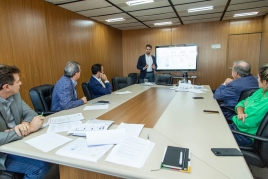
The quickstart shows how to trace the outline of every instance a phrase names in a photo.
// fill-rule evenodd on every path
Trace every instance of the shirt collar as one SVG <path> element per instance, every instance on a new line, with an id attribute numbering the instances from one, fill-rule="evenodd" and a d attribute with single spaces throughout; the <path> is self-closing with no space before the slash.
<path id="1" fill-rule="evenodd" d="M 8 105 L 10 105 L 14 99 L 14 98 L 15 97 L 11 96 L 9 97 L 6 99 L 5 99 L 1 97 L 0 98 L 0 102 L 4 105 L 10 104 Z"/>
<path id="2" fill-rule="evenodd" d="M 92 75 L 94 78 L 100 82 L 101 80 L 101 78 L 98 78 L 93 75 Z"/>
<path id="3" fill-rule="evenodd" d="M 77 85 L 77 81 L 76 81 L 71 78 L 72 83 L 74 87 Z"/>

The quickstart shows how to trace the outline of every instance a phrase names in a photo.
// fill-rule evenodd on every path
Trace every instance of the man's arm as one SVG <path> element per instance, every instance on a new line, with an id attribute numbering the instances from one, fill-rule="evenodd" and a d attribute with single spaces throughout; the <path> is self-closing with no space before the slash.
<path id="1" fill-rule="evenodd" d="M 109 83 L 105 83 L 106 88 L 104 88 L 98 81 L 97 83 L 90 85 L 91 90 L 95 93 L 94 94 L 104 95 L 107 94 L 111 94 L 111 84 Z"/>
<path id="2" fill-rule="evenodd" d="M 70 109 L 84 104 L 84 101 L 80 99 L 81 100 L 76 100 L 76 99 L 74 100 L 73 86 L 72 85 L 68 83 L 65 83 L 61 85 L 59 89 L 59 102 L 63 109 Z"/>
<path id="3" fill-rule="evenodd" d="M 213 99 L 220 100 L 227 100 L 239 98 L 239 96 L 237 97 L 236 91 L 234 87 L 231 85 L 221 85 L 221 86 L 217 88 L 213 96 L 215 98 Z"/>
<path id="4" fill-rule="evenodd" d="M 142 56 L 140 56 L 137 63 L 137 69 L 141 70 L 142 71 L 146 69 L 142 69 L 145 67 L 143 66 L 142 65 L 142 60 L 143 60 Z"/>

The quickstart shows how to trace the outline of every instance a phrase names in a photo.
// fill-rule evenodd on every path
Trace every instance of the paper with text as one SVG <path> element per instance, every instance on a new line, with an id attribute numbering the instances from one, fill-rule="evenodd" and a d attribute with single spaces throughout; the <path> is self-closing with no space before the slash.
<path id="1" fill-rule="evenodd" d="M 155 145 L 156 144 L 152 142 L 138 137 L 130 137 L 114 147 L 108 156 L 105 160 L 106 161 L 114 163 L 128 166 L 136 168 L 141 168 L 145 165 L 144 164 Z"/>
<path id="2" fill-rule="evenodd" d="M 56 148 L 72 140 L 74 140 L 73 139 L 66 137 L 53 133 L 46 133 L 39 136 L 26 141 L 23 141 L 26 143 L 44 152 L 47 152 Z"/>
<path id="3" fill-rule="evenodd" d="M 72 122 L 63 123 L 55 124 L 50 124 L 47 130 L 47 133 L 55 133 L 60 132 L 67 131 L 71 130 L 73 126 L 77 126 L 82 124 L 82 121 L 76 121 Z"/>
<path id="4" fill-rule="evenodd" d="M 86 136 L 88 145 L 96 145 L 113 144 L 117 144 L 121 142 L 127 138 L 128 138 L 128 135 L 126 135 L 125 129 L 120 129 L 118 130 L 114 130 L 96 131 L 86 132 Z"/>
<path id="5" fill-rule="evenodd" d="M 55 124 L 66 123 L 76 121 L 80 121 L 84 119 L 83 115 L 81 114 L 83 113 L 78 113 L 69 115 L 54 117 L 50 118 L 50 124 Z"/>
<path id="6" fill-rule="evenodd" d="M 103 105 L 97 105 L 91 106 L 87 106 L 82 110 L 95 110 L 108 109 L 109 105 L 110 104 L 105 104 Z"/>
<path id="7" fill-rule="evenodd" d="M 120 129 L 125 129 L 126 132 L 128 136 L 133 137 L 131 136 L 135 136 L 137 137 L 141 134 L 140 133 L 144 126 L 144 124 L 128 124 L 121 122 L 119 126 L 118 125 L 117 130 Z"/>
<path id="8" fill-rule="evenodd" d="M 84 160 L 96 163 L 107 151 L 111 149 L 114 145 L 106 145 L 92 146 L 88 146 L 87 143 L 86 139 L 83 139 L 79 138 L 71 142 L 57 151 L 56 154 L 59 155 L 77 159 L 82 160 Z"/>

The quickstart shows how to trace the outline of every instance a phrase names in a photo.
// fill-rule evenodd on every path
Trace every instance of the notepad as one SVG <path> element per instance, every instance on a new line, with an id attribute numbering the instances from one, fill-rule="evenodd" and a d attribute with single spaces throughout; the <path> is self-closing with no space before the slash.
<path id="1" fill-rule="evenodd" d="M 188 148 L 184 148 L 171 146 L 168 146 L 165 151 L 164 154 L 162 162 L 162 166 L 164 167 L 171 168 L 175 169 L 188 170 L 189 163 L 190 159 L 190 152 Z"/>

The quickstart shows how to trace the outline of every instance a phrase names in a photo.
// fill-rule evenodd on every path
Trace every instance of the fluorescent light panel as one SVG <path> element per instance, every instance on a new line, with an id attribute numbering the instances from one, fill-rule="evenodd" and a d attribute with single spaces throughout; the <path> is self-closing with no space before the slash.
<path id="1" fill-rule="evenodd" d="M 122 21 L 126 20 L 123 18 L 117 18 L 113 19 L 108 19 L 104 21 L 111 22 Z"/>
<path id="2" fill-rule="evenodd" d="M 251 15 L 255 15 L 259 12 L 250 12 L 246 13 L 234 14 L 233 18 L 234 17 L 247 16 Z"/>
<path id="3" fill-rule="evenodd" d="M 153 0 L 134 0 L 130 1 L 127 1 L 126 4 L 128 4 L 130 6 L 143 4 L 147 3 L 151 3 L 155 1 Z"/>
<path id="4" fill-rule="evenodd" d="M 173 23 L 171 22 L 161 22 L 159 23 L 154 23 L 155 26 L 162 25 L 168 25 Z"/>
<path id="5" fill-rule="evenodd" d="M 195 8 L 189 9 L 188 8 L 188 12 L 194 12 L 199 11 L 212 10 L 213 8 L 213 6 L 208 6 L 206 7 Z"/>

